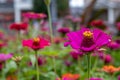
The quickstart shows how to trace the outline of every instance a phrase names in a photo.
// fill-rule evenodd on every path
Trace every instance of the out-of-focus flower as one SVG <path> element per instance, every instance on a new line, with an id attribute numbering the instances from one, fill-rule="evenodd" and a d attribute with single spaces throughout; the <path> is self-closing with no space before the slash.
<path id="1" fill-rule="evenodd" d="M 88 80 L 104 80 L 101 78 L 91 78 Z"/>
<path id="2" fill-rule="evenodd" d="M 1 64 L 0 62 L 0 70 L 2 70 L 3 66 L 2 62 Z"/>
<path id="3" fill-rule="evenodd" d="M 104 63 L 106 63 L 106 64 L 111 62 L 112 60 L 112 59 L 111 55 L 108 54 L 104 56 Z"/>
<path id="4" fill-rule="evenodd" d="M 13 30 L 17 30 L 18 31 L 23 30 L 27 30 L 28 26 L 28 24 L 26 23 L 14 23 L 10 25 L 10 29 Z"/>
<path id="5" fill-rule="evenodd" d="M 117 29 L 120 30 L 120 22 L 118 22 L 117 24 L 116 22 Z"/>
<path id="6" fill-rule="evenodd" d="M 102 51 L 98 51 L 100 50 L 94 52 L 93 51 L 92 56 L 96 56 L 94 57 L 98 56 L 101 60 L 102 59 L 103 61 L 105 53 Z"/>
<path id="7" fill-rule="evenodd" d="M 101 20 L 94 20 L 91 22 L 91 26 L 99 28 L 104 30 L 105 28 L 106 30 L 106 26 L 105 23 Z"/>
<path id="8" fill-rule="evenodd" d="M 0 63 L 4 62 L 9 59 L 12 58 L 12 54 L 6 54 L 0 53 Z"/>
<path id="9" fill-rule="evenodd" d="M 85 54 L 82 52 L 80 52 L 76 50 L 72 50 L 70 53 L 70 55 L 71 55 L 73 59 L 77 60 L 78 58 L 83 56 Z"/>
<path id="10" fill-rule="evenodd" d="M 119 49 L 120 48 L 120 44 L 116 43 L 118 42 L 112 41 L 108 44 L 108 47 L 111 49 Z"/>
<path id="11" fill-rule="evenodd" d="M 71 62 L 67 60 L 64 62 L 67 67 L 71 66 L 72 62 Z"/>
<path id="12" fill-rule="evenodd" d="M 114 41 L 120 45 L 120 39 L 118 39 L 116 40 Z"/>
<path id="13" fill-rule="evenodd" d="M 81 20 L 78 16 L 77 18 L 72 18 L 72 22 L 74 23 L 78 23 L 82 21 Z"/>
<path id="14" fill-rule="evenodd" d="M 17 77 L 18 76 L 12 75 L 8 75 L 6 78 L 6 80 L 18 80 Z"/>
<path id="15" fill-rule="evenodd" d="M 28 64 L 28 66 L 32 66 L 32 62 L 30 61 L 26 64 Z"/>
<path id="16" fill-rule="evenodd" d="M 46 61 L 45 57 L 41 56 L 39 56 L 38 59 L 38 65 L 40 66 L 46 63 Z"/>
<path id="17" fill-rule="evenodd" d="M 26 12 L 28 13 L 24 13 L 23 16 L 24 18 L 33 19 L 43 19 L 47 17 L 46 14 L 42 13 L 38 13 L 30 12 Z"/>
<path id="18" fill-rule="evenodd" d="M 68 15 L 64 17 L 66 18 L 64 19 L 71 20 L 72 20 L 73 16 L 72 15 Z"/>
<path id="19" fill-rule="evenodd" d="M 2 40 L 4 38 L 4 34 L 1 30 L 0 32 L 0 39 Z"/>
<path id="20" fill-rule="evenodd" d="M 58 78 L 55 80 L 77 80 L 81 77 L 79 76 L 81 75 L 77 74 L 65 73 L 67 74 L 63 74 L 62 77 L 63 78 Z"/>
<path id="21" fill-rule="evenodd" d="M 60 34 L 64 37 L 66 33 L 69 33 L 70 32 L 70 28 L 66 27 L 63 27 L 57 30 L 59 31 L 57 32 L 62 33 Z"/>
<path id="22" fill-rule="evenodd" d="M 16 62 L 20 62 L 22 60 L 23 56 L 14 56 L 16 57 L 12 57 L 12 61 L 13 60 Z"/>
<path id="23" fill-rule="evenodd" d="M 32 48 L 34 50 L 38 50 L 50 45 L 50 43 L 46 40 L 42 38 L 39 37 L 37 38 L 25 40 L 22 41 L 23 46 L 26 46 Z"/>
<path id="24" fill-rule="evenodd" d="M 54 43 L 58 44 L 64 41 L 64 39 L 60 37 L 55 37 L 54 39 Z"/>
<path id="25" fill-rule="evenodd" d="M 118 77 L 118 80 L 120 80 L 120 74 Z"/>
<path id="26" fill-rule="evenodd" d="M 91 30 L 88 28 L 82 28 L 81 30 L 73 32 L 67 33 L 68 40 L 65 44 L 66 47 L 69 43 L 73 49 L 75 49 L 85 52 L 90 52 L 98 49 L 102 47 L 103 46 L 107 45 L 111 40 L 111 37 L 102 31 L 98 29 Z"/>
<path id="27" fill-rule="evenodd" d="M 5 46 L 7 46 L 5 45 L 7 44 L 2 41 L 0 41 L 0 49 L 4 47 Z"/>
<path id="28" fill-rule="evenodd" d="M 103 71 L 112 75 L 113 74 L 116 72 L 120 71 L 119 68 L 117 68 L 111 65 L 107 66 L 105 66 L 102 68 L 102 72 Z"/>

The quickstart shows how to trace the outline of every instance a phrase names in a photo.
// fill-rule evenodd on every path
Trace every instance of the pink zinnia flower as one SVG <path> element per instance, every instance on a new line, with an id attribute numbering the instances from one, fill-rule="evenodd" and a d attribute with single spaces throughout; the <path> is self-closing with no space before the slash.
<path id="1" fill-rule="evenodd" d="M 90 80 L 104 80 L 101 78 L 90 78 Z"/>
<path id="2" fill-rule="evenodd" d="M 24 13 L 23 16 L 24 17 L 30 19 L 42 19 L 47 17 L 46 14 L 42 13 L 38 13 L 30 12 L 26 12 L 28 13 Z"/>
<path id="3" fill-rule="evenodd" d="M 12 58 L 12 54 L 5 54 L 1 53 L 0 56 L 0 62 L 3 62 L 11 58 Z"/>
<path id="4" fill-rule="evenodd" d="M 13 30 L 17 30 L 18 31 L 23 30 L 27 30 L 28 26 L 28 24 L 26 23 L 14 23 L 10 25 L 10 29 Z"/>
<path id="5" fill-rule="evenodd" d="M 49 46 L 50 44 L 48 41 L 42 38 L 39 37 L 37 38 L 25 40 L 22 41 L 23 46 L 26 46 L 32 48 L 34 50 L 38 50 L 44 48 L 45 46 Z"/>
<path id="6" fill-rule="evenodd" d="M 82 28 L 81 30 L 73 32 L 71 32 L 67 34 L 68 38 L 68 40 L 65 44 L 65 46 L 68 46 L 70 44 L 73 49 L 75 49 L 86 52 L 90 52 L 96 50 L 101 47 L 109 43 L 111 38 L 107 34 L 102 31 L 98 29 L 91 30 L 88 28 Z"/>

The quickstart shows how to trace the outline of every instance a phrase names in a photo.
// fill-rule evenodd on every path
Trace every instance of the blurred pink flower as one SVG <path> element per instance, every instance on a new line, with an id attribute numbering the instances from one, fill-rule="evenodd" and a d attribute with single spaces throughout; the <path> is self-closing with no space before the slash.
<path id="1" fill-rule="evenodd" d="M 11 58 L 12 58 L 12 54 L 5 54 L 1 53 L 0 56 L 0 62 L 3 62 Z"/>
<path id="2" fill-rule="evenodd" d="M 61 33 L 62 37 L 64 37 L 66 33 L 70 32 L 70 28 L 68 27 L 63 27 L 57 30 L 59 31 L 57 32 Z"/>
<path id="3" fill-rule="evenodd" d="M 80 52 L 76 50 L 72 50 L 70 53 L 70 55 L 71 55 L 73 59 L 78 60 L 78 58 L 83 56 L 85 54 L 82 52 Z"/>
<path id="4" fill-rule="evenodd" d="M 107 45 L 110 49 L 120 49 L 120 44 L 116 43 L 118 42 L 112 41 Z"/>
<path id="5" fill-rule="evenodd" d="M 28 13 L 23 13 L 23 17 L 25 18 L 32 19 L 42 19 L 47 17 L 47 15 L 43 13 L 38 13 L 30 12 L 26 12 Z"/>
<path id="6" fill-rule="evenodd" d="M 39 56 L 38 59 L 38 65 L 40 66 L 46 63 L 46 61 L 45 57 L 41 56 Z"/>
<path id="7" fill-rule="evenodd" d="M 108 54 L 104 56 L 104 63 L 108 64 L 108 63 L 112 62 L 112 58 L 111 55 Z"/>
<path id="8" fill-rule="evenodd" d="M 72 18 L 72 22 L 75 23 L 77 23 L 81 22 L 81 18 L 77 17 L 76 18 Z"/>
<path id="9" fill-rule="evenodd" d="M 104 80 L 101 78 L 90 78 L 90 80 Z"/>

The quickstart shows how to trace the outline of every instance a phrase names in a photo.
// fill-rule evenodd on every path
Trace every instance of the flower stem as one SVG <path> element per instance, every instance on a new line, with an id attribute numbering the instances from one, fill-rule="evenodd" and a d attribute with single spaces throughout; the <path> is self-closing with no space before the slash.
<path id="1" fill-rule="evenodd" d="M 94 72 L 97 66 L 98 58 L 98 54 L 95 59 L 94 65 L 92 69 L 93 73 Z"/>
<path id="2" fill-rule="evenodd" d="M 78 60 L 76 61 L 78 61 L 78 65 L 80 68 L 79 67 L 79 72 L 80 74 L 82 70 L 83 71 L 80 61 L 80 56 L 78 56 Z"/>
<path id="3" fill-rule="evenodd" d="M 88 80 L 90 79 L 90 65 L 91 61 L 90 60 L 90 54 L 88 52 L 87 56 L 87 60 L 88 70 Z"/>
<path id="4" fill-rule="evenodd" d="M 51 6 L 47 5 L 47 9 L 48 13 L 49 21 L 50 33 L 51 39 L 51 43 L 53 43 L 53 34 L 52 25 L 51 14 L 50 7 Z"/>
<path id="5" fill-rule="evenodd" d="M 35 51 L 36 63 L 36 70 L 37 76 L 37 80 L 39 80 L 39 71 L 38 62 L 37 57 L 38 59 L 38 55 L 37 51 Z"/>
<path id="6" fill-rule="evenodd" d="M 52 59 L 53 61 L 53 65 L 54 73 L 56 73 L 56 69 L 55 66 L 56 68 L 55 61 L 55 57 L 53 55 Z"/>
<path id="7" fill-rule="evenodd" d="M 49 20 L 50 33 L 51 41 L 52 44 L 53 42 L 53 32 L 52 25 L 52 21 L 51 14 L 50 7 L 51 6 L 47 5 L 47 8 Z M 52 57 L 53 61 L 52 59 L 53 63 L 54 73 L 56 74 L 55 61 L 55 57 Z"/>

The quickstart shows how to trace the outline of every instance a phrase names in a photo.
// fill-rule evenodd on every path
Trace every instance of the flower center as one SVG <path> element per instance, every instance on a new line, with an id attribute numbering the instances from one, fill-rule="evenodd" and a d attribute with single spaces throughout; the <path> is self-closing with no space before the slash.
<path id="1" fill-rule="evenodd" d="M 92 38 L 93 37 L 93 33 L 90 31 L 85 31 L 83 34 L 84 37 L 88 38 Z"/>
<path id="2" fill-rule="evenodd" d="M 35 43 L 39 43 L 40 42 L 40 38 L 35 38 L 33 40 Z"/>
<path id="3" fill-rule="evenodd" d="M 90 31 L 86 31 L 84 32 L 83 33 L 83 38 L 81 46 L 86 47 L 84 48 L 89 48 L 90 47 L 94 44 L 93 33 Z"/>

